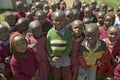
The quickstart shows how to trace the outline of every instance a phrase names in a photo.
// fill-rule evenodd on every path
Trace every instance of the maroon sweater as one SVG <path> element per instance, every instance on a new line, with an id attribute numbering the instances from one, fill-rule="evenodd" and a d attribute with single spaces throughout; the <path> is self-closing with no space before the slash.
<path id="1" fill-rule="evenodd" d="M 17 58 L 13 55 L 10 61 L 10 65 L 12 70 L 13 76 L 19 79 L 20 80 L 31 80 L 33 75 L 35 74 L 37 67 L 37 63 L 35 57 L 35 53 L 31 50 L 33 49 L 28 49 L 28 55 L 25 57 Z"/>

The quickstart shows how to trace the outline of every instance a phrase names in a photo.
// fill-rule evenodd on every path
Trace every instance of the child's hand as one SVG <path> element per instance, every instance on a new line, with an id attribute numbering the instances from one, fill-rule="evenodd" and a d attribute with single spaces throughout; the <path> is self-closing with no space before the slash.
<path id="1" fill-rule="evenodd" d="M 35 45 L 37 44 L 32 44 L 27 47 L 34 48 L 35 48 Z"/>
<path id="2" fill-rule="evenodd" d="M 120 63 L 120 56 L 116 56 L 115 61 L 116 63 Z"/>
<path id="3" fill-rule="evenodd" d="M 8 63 L 10 62 L 11 56 L 9 56 L 5 58 L 5 62 Z"/>
<path id="4" fill-rule="evenodd" d="M 53 57 L 52 60 L 54 62 L 58 62 L 60 59 L 60 57 Z"/>

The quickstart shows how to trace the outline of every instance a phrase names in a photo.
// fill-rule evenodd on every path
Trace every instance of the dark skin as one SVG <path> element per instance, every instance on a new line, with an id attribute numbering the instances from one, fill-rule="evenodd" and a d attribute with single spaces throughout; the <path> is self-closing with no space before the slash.
<path id="1" fill-rule="evenodd" d="M 117 15 L 120 16 L 120 5 L 118 6 L 116 12 L 117 10 Z"/>
<path id="2" fill-rule="evenodd" d="M 21 18 L 17 21 L 17 25 L 18 31 L 19 31 L 23 33 L 27 31 L 28 27 L 28 20 L 25 18 Z"/>
<path id="3" fill-rule="evenodd" d="M 51 2 L 50 5 L 50 7 L 53 13 L 54 12 L 56 11 L 56 6 L 55 2 Z"/>
<path id="4" fill-rule="evenodd" d="M 108 6 L 106 2 L 102 2 L 100 5 L 99 9 L 101 10 L 99 11 L 103 11 L 107 12 L 107 10 Z"/>
<path id="5" fill-rule="evenodd" d="M 116 42 L 119 36 L 120 30 L 118 27 L 114 26 L 110 26 L 107 31 L 108 33 L 109 40 L 112 42 L 110 43 L 112 43 Z"/>
<path id="6" fill-rule="evenodd" d="M 16 24 L 15 21 L 16 23 L 14 15 L 12 12 L 5 12 L 4 16 L 4 20 L 8 23 L 10 27 L 12 27 Z"/>
<path id="7" fill-rule="evenodd" d="M 65 12 L 66 17 L 69 22 L 72 22 L 73 20 L 74 15 L 72 9 L 66 9 Z"/>
<path id="8" fill-rule="evenodd" d="M 2 24 L 0 24 L 0 40 L 1 40 L 5 41 L 9 39 L 10 32 L 9 31 L 8 27 Z"/>
<path id="9" fill-rule="evenodd" d="M 74 19 L 73 20 L 79 19 L 79 15 L 80 15 L 79 11 L 76 9 L 72 9 L 74 15 Z"/>
<path id="10" fill-rule="evenodd" d="M 24 9 L 24 5 L 22 1 L 17 1 L 16 3 L 16 7 L 19 12 L 22 12 Z"/>
<path id="11" fill-rule="evenodd" d="M 97 1 L 96 0 L 92 0 L 91 5 L 92 10 L 96 9 L 97 3 Z"/>
<path id="12" fill-rule="evenodd" d="M 46 20 L 46 15 L 44 11 L 40 10 L 36 12 L 35 15 L 36 20 L 38 20 L 42 26 L 45 22 Z"/>
<path id="13" fill-rule="evenodd" d="M 59 10 L 55 12 L 52 14 L 52 19 L 54 23 L 56 31 L 57 30 L 59 30 L 64 27 L 62 26 L 65 26 L 65 19 L 66 21 L 65 16 L 64 12 L 63 12 Z"/>
<path id="14" fill-rule="evenodd" d="M 43 10 L 43 8 L 44 6 L 42 2 L 37 2 L 36 1 L 35 6 L 37 10 Z"/>
<path id="15" fill-rule="evenodd" d="M 58 0 L 56 3 L 55 1 L 56 6 L 56 10 L 59 10 L 60 8 L 60 4 Z"/>
<path id="16" fill-rule="evenodd" d="M 33 36 L 37 39 L 41 36 L 42 32 L 42 28 L 40 23 L 38 22 L 40 21 L 34 20 L 36 21 L 32 21 L 29 25 L 29 31 L 33 33 Z"/>
<path id="17" fill-rule="evenodd" d="M 50 8 L 48 4 L 44 4 L 44 12 L 47 13 L 48 13 Z"/>
<path id="18" fill-rule="evenodd" d="M 28 22 L 31 22 L 33 19 L 33 13 L 31 12 L 27 12 L 26 15 L 27 20 L 28 18 Z"/>
<path id="19" fill-rule="evenodd" d="M 91 7 L 85 7 L 84 10 L 84 16 L 87 17 L 92 17 L 92 11 Z"/>
<path id="20" fill-rule="evenodd" d="M 97 20 L 101 26 L 102 25 L 103 25 L 104 20 L 105 12 L 101 11 L 99 12 L 98 12 L 97 16 Z"/>
<path id="21" fill-rule="evenodd" d="M 78 20 L 74 20 L 71 24 L 71 28 L 74 39 L 78 39 L 82 34 L 83 25 L 82 21 Z"/>
<path id="22" fill-rule="evenodd" d="M 104 20 L 104 25 L 105 29 L 108 29 L 108 27 L 112 26 L 114 21 L 111 16 L 106 16 Z"/>
<path id="23" fill-rule="evenodd" d="M 83 11 L 85 7 L 90 7 L 90 5 L 86 2 L 85 1 L 82 5 Z M 91 9 L 92 9 L 92 8 L 91 7 Z"/>
<path id="24" fill-rule="evenodd" d="M 73 3 L 72 8 L 79 10 L 80 10 L 81 6 L 81 2 L 79 0 L 75 0 Z"/>
<path id="25" fill-rule="evenodd" d="M 108 7 L 107 12 L 114 12 L 114 8 L 112 7 Z"/>
<path id="26" fill-rule="evenodd" d="M 90 17 L 84 17 L 83 19 L 83 23 L 86 24 L 87 24 L 91 23 L 91 21 Z"/>
<path id="27" fill-rule="evenodd" d="M 94 49 L 95 47 L 95 45 L 98 39 L 99 30 L 98 29 L 97 24 L 91 23 L 89 24 L 88 24 L 84 27 L 86 27 L 85 30 L 85 38 L 88 42 L 88 45 L 87 45 L 90 49 Z"/>

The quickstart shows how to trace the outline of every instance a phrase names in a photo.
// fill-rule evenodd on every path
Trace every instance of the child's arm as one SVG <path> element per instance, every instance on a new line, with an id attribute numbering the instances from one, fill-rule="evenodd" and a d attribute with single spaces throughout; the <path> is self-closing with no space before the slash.
<path id="1" fill-rule="evenodd" d="M 68 56 L 72 48 L 72 36 L 69 30 L 68 29 L 67 36 L 68 34 L 67 39 L 67 45 L 65 50 L 63 54 L 63 56 Z"/>
<path id="2" fill-rule="evenodd" d="M 31 76 L 23 74 L 21 69 L 20 69 L 19 65 L 15 64 L 16 65 L 10 64 L 12 72 L 14 77 L 20 80 L 31 80 L 33 78 Z"/>
<path id="3" fill-rule="evenodd" d="M 51 49 L 50 42 L 50 36 L 49 32 L 48 32 L 46 40 L 46 46 L 49 59 L 50 58 L 54 56 Z"/>

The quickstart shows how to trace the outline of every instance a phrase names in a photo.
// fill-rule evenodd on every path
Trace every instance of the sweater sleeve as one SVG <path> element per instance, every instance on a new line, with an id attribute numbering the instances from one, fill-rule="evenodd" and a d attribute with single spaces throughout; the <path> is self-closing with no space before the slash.
<path id="1" fill-rule="evenodd" d="M 51 49 L 50 40 L 50 32 L 48 32 L 46 40 L 46 45 L 48 56 L 50 57 L 54 56 Z"/>
<path id="2" fill-rule="evenodd" d="M 64 52 L 63 56 L 68 56 L 69 55 L 72 48 L 72 35 L 68 29 L 67 40 L 67 46 Z"/>
<path id="3" fill-rule="evenodd" d="M 11 71 L 12 69 L 13 76 L 20 80 L 31 80 L 32 78 L 33 77 L 23 74 L 19 66 L 17 65 L 10 64 L 12 65 L 10 65 L 11 67 Z"/>

